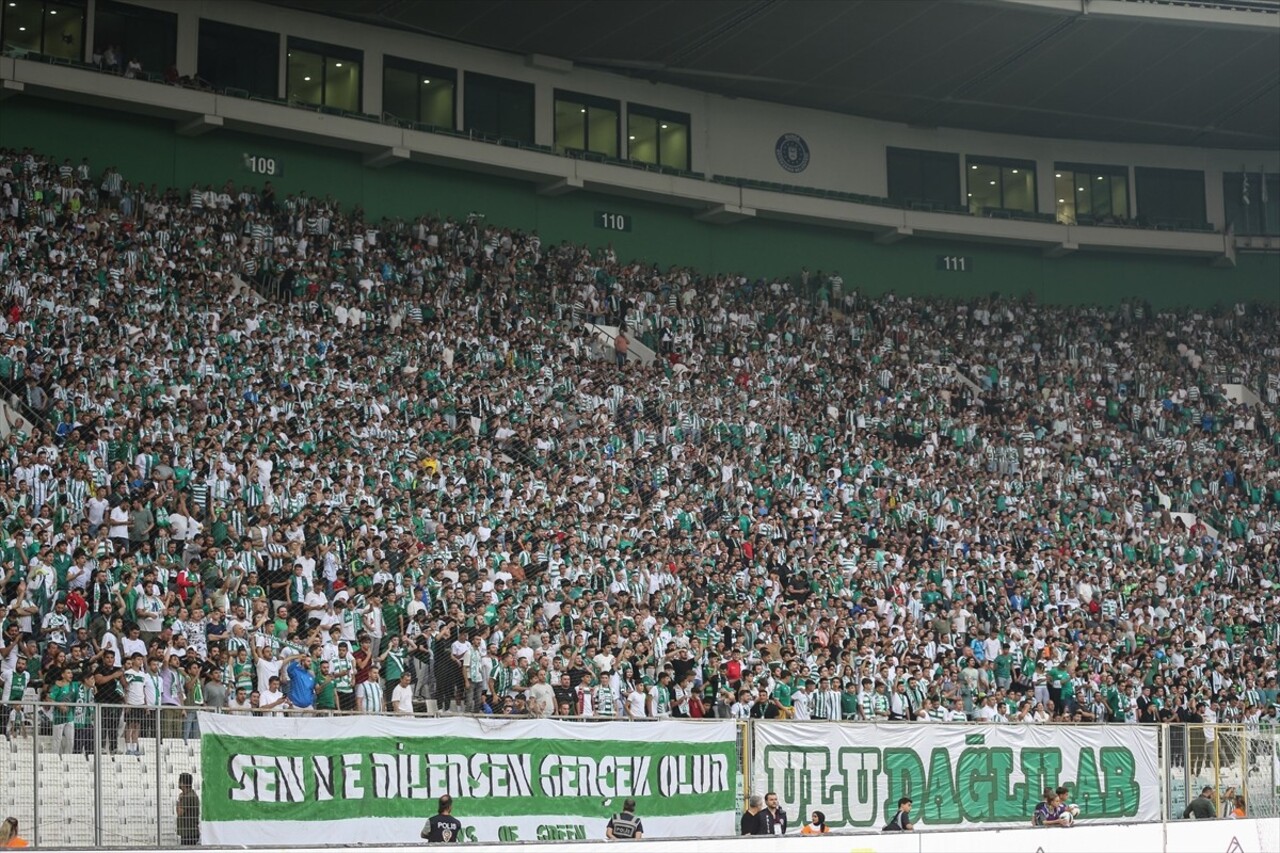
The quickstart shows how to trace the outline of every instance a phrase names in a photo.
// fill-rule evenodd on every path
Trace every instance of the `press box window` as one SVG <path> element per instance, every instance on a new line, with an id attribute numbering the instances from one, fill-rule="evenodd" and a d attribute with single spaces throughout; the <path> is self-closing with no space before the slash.
<path id="1" fill-rule="evenodd" d="M 101 55 L 111 45 L 119 55 L 122 69 L 136 57 L 144 71 L 161 74 L 175 64 L 177 33 L 177 14 L 109 0 L 98 0 L 95 8 L 94 39 L 94 53 Z"/>
<path id="2" fill-rule="evenodd" d="M 533 144 L 534 139 L 535 93 L 533 84 L 466 71 L 463 78 L 464 92 L 464 124 L 467 131 Z"/>
<path id="3" fill-rule="evenodd" d="M 280 33 L 238 26 L 201 18 L 199 22 L 197 74 L 217 90 L 234 89 L 257 96 L 274 99 L 278 97 Z"/>
<path id="4" fill-rule="evenodd" d="M 690 166 L 690 120 L 688 114 L 678 113 L 637 105 L 628 105 L 627 137 L 628 158 L 641 162 L 654 164 L 679 170 L 688 170 Z"/>
<path id="5" fill-rule="evenodd" d="M 557 90 L 555 94 L 554 135 L 556 148 L 560 151 L 589 151 L 613 158 L 619 157 L 619 102 L 595 97 Z"/>
<path id="6" fill-rule="evenodd" d="M 1054 176 L 1055 198 L 1055 219 L 1062 224 L 1117 224 L 1129 218 L 1128 171 L 1127 167 L 1063 163 L 1056 163 Z"/>
<path id="7" fill-rule="evenodd" d="M 1034 162 L 996 159 L 980 159 L 970 157 L 967 161 L 967 202 L 970 213 L 979 214 L 1002 212 L 1034 213 L 1037 209 L 1036 198 L 1036 174 Z"/>
<path id="8" fill-rule="evenodd" d="M 456 70 L 390 56 L 384 58 L 383 79 L 383 111 L 402 120 L 452 130 L 455 126 Z"/>
<path id="9" fill-rule="evenodd" d="M 1205 180 L 1204 171 L 1149 168 L 1139 167 L 1135 169 L 1135 195 L 1139 218 L 1145 225 L 1155 227 L 1203 227 L 1206 221 L 1205 202 Z"/>
<path id="10" fill-rule="evenodd" d="M 286 88 L 288 100 L 306 104 L 329 107 L 354 112 L 360 111 L 362 99 L 361 82 L 362 52 L 336 46 L 290 38 L 288 42 Z"/>
<path id="11" fill-rule="evenodd" d="M 889 147 L 886 152 L 889 199 L 900 204 L 913 204 L 917 202 L 954 208 L 958 203 L 960 192 L 960 167 L 958 154 Z"/>
<path id="12" fill-rule="evenodd" d="M 85 2 L 54 2 L 47 0 L 3 0 L 3 14 L 0 18 L 0 36 L 3 40 L 4 51 L 31 52 L 68 60 L 82 60 L 84 56 Z"/>

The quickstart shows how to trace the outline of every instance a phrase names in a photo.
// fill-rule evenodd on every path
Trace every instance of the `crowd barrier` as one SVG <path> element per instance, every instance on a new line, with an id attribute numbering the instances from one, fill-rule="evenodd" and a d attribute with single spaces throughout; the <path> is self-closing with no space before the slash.
<path id="1" fill-rule="evenodd" d="M 733 839 L 734 853 L 793 853 L 798 850 L 814 853 L 1078 853 L 1119 850 L 1129 853 L 1273 853 L 1280 848 L 1280 818 L 1120 825 L 1079 825 L 1069 828 L 1026 828 L 961 830 L 899 834 L 833 834 L 800 838 L 794 832 L 782 837 L 746 837 Z M 626 847 L 647 853 L 724 853 L 725 839 L 688 838 L 674 839 L 650 839 L 629 843 Z M 563 842 L 548 843 L 531 842 L 518 844 L 468 844 L 465 849 L 474 853 L 535 853 L 566 849 Z M 574 853 L 617 853 L 618 842 L 592 841 L 573 844 Z M 406 845 L 362 846 L 363 853 L 404 853 Z M 292 847 L 294 853 L 319 853 L 331 847 Z M 162 853 L 158 850 L 136 849 L 132 853 Z"/>
<path id="2" fill-rule="evenodd" d="M 1172 820 L 1183 833 L 1182 811 L 1203 786 L 1243 796 L 1248 817 L 1280 822 L 1280 757 L 1276 733 L 1230 726 L 940 724 L 766 721 L 635 721 L 526 720 L 458 715 L 431 717 L 349 715 L 269 717 L 237 714 L 199 715 L 184 709 L 148 709 L 138 720 L 140 754 L 126 754 L 119 706 L 91 707 L 92 726 L 54 728 L 47 708 L 9 706 L 16 734 L 0 751 L 0 817 L 16 817 L 24 837 L 42 847 L 172 847 L 178 843 L 174 812 L 180 774 L 191 773 L 201 798 L 205 844 L 387 844 L 413 841 L 441 792 L 454 794 L 468 842 L 585 842 L 602 837 L 604 824 L 629 793 L 637 793 L 651 836 L 732 835 L 747 795 L 775 790 L 795 825 L 814 810 L 822 811 L 842 838 L 878 830 L 901 793 L 913 796 L 919 839 L 977 827 L 1005 830 L 1024 826 L 1043 787 L 1066 783 L 1082 813 L 1072 838 L 1096 825 L 1158 826 Z"/>

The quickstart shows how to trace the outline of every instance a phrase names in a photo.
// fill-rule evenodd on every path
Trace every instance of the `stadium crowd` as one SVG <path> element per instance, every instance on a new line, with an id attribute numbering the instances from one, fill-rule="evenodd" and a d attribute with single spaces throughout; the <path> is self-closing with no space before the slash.
<path id="1" fill-rule="evenodd" d="M 0 603 L 1 729 L 16 737 L 44 701 L 60 749 L 87 751 L 96 723 L 110 746 L 136 752 L 155 706 L 168 736 L 194 736 L 196 708 L 254 713 L 441 710 L 544 716 L 1028 721 L 1234 721 L 1275 727 L 1280 616 L 1280 343 L 1276 306 L 1238 305 L 1211 312 L 1159 311 L 1132 299 L 1115 308 L 1055 307 L 996 297 L 966 301 L 866 295 L 833 271 L 762 280 L 619 260 L 611 249 L 555 244 L 472 217 L 366 223 L 363 212 L 315 195 L 236 186 L 160 190 L 90 164 L 0 151 L 0 378 L 10 399 L 0 462 Z M 1218 383 L 1241 380 L 1263 396 L 1260 406 L 1231 402 Z M 590 322 L 626 329 L 600 351 Z"/>

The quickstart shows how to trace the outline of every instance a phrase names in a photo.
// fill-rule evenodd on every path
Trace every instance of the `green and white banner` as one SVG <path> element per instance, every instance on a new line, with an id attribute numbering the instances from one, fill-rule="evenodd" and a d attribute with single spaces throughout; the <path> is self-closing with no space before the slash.
<path id="1" fill-rule="evenodd" d="M 653 722 L 567 722 L 481 718 L 401 719 L 390 717 L 246 717 L 201 713 L 201 841 L 207 845 L 297 845 L 414 842 L 444 793 L 454 797 L 454 816 L 463 823 L 462 841 L 509 841 L 601 839 L 608 819 L 621 809 L 624 798 L 634 798 L 647 837 L 705 834 L 733 835 L 736 830 L 737 744 L 732 721 L 676 724 Z"/>
<path id="2" fill-rule="evenodd" d="M 913 798 L 912 818 L 920 829 L 937 827 L 1027 825 L 1045 788 L 1065 785 L 1080 808 L 1079 820 L 1096 819 L 1117 822 L 1160 820 L 1158 734 L 1154 728 L 1119 725 L 1073 726 L 894 724 L 759 722 L 753 726 L 752 792 L 776 792 L 793 822 L 807 821 L 813 811 L 823 811 L 831 828 L 882 827 L 896 810 L 900 796 Z"/>

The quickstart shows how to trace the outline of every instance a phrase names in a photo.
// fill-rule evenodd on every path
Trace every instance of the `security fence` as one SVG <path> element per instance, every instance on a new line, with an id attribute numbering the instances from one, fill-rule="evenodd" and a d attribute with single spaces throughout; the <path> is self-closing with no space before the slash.
<path id="1" fill-rule="evenodd" d="M 777 791 L 793 822 L 823 810 L 835 831 L 877 830 L 897 797 L 906 792 L 915 798 L 917 828 L 1024 824 L 1045 785 L 1068 784 L 1086 822 L 1127 822 L 1180 819 L 1187 804 L 1207 785 L 1220 795 L 1220 815 L 1234 807 L 1224 796 L 1241 796 L 1248 817 L 1280 816 L 1280 753 L 1276 733 L 1236 725 L 1084 726 L 758 721 L 737 721 L 723 748 L 732 768 L 717 809 L 731 802 L 737 812 L 751 792 Z M 226 770 L 234 761 L 212 729 L 263 728 L 264 717 L 233 712 L 207 719 L 203 748 L 196 709 L 78 706 L 74 715 L 43 705 L 7 705 L 7 748 L 0 749 L 0 817 L 16 817 L 21 835 L 39 846 L 109 848 L 178 845 L 176 807 L 181 774 L 190 773 L 206 814 L 238 815 L 238 797 L 228 795 Z M 363 740 L 380 733 L 411 731 L 418 744 L 451 741 L 450 750 L 466 749 L 457 733 L 469 724 L 496 742 L 517 725 L 563 744 L 579 739 L 600 742 L 601 720 L 512 721 L 510 717 L 325 715 L 329 720 L 295 719 L 294 736 L 327 738 L 335 727 Z M 693 744 L 704 734 L 693 727 L 722 721 L 669 720 L 656 723 L 666 744 Z M 478 840 L 515 840 L 516 827 L 486 827 L 477 819 Z M 406 804 L 405 821 L 426 818 L 434 801 Z M 653 752 L 655 781 L 662 750 L 640 738 L 635 755 Z M 599 821 L 618 808 L 606 797 L 596 799 Z M 202 761 L 208 749 L 216 778 L 207 781 Z M 595 830 L 585 819 L 575 830 L 589 838 Z M 501 817 L 503 804 L 489 803 L 487 812 Z M 572 826 L 535 827 L 571 834 Z M 472 815 L 480 812 L 478 793 L 471 798 Z"/>
<path id="2" fill-rule="evenodd" d="M 1189 801 L 1198 796 L 1204 787 L 1212 787 L 1219 795 L 1219 813 L 1231 811 L 1235 805 L 1226 798 L 1243 797 L 1243 810 L 1249 817 L 1272 818 L 1280 816 L 1280 733 L 1273 729 L 1264 730 L 1238 725 L 1171 724 L 1163 727 L 1162 750 L 1165 768 L 1169 818 L 1180 818 Z"/>

